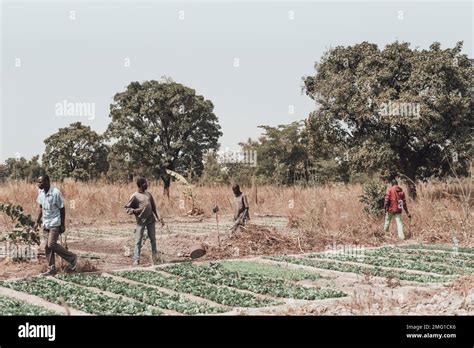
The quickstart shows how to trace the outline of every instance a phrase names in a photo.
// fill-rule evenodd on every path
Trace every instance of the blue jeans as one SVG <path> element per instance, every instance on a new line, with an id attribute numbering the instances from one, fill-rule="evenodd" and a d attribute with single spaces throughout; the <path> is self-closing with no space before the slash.
<path id="1" fill-rule="evenodd" d="M 135 232 L 135 245 L 133 259 L 135 261 L 140 261 L 140 256 L 143 236 L 145 228 L 147 229 L 148 236 L 150 240 L 152 255 L 154 257 L 156 256 L 157 252 L 156 239 L 155 222 L 148 223 L 144 223 L 138 222 Z"/>

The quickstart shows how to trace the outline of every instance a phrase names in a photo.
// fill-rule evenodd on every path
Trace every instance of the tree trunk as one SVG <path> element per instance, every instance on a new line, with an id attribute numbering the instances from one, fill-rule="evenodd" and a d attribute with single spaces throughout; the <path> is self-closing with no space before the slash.
<path id="1" fill-rule="evenodd" d="M 415 174 L 413 173 L 407 173 L 406 178 L 406 182 L 408 189 L 408 196 L 414 200 L 416 200 L 417 196 L 417 193 L 415 181 Z"/>
<path id="2" fill-rule="evenodd" d="M 403 179 L 406 183 L 409 197 L 415 200 L 417 196 L 415 179 L 416 177 L 417 166 L 416 165 L 416 158 L 406 156 L 404 153 L 400 153 L 399 173 L 403 174 Z"/>
<path id="3" fill-rule="evenodd" d="M 164 186 L 163 195 L 169 199 L 169 190 L 171 182 L 171 178 L 168 174 L 164 174 L 162 177 L 162 179 Z"/>

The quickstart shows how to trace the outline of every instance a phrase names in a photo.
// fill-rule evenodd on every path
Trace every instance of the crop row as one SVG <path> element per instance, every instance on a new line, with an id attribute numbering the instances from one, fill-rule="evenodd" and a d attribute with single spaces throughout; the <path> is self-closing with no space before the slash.
<path id="1" fill-rule="evenodd" d="M 113 298 L 103 294 L 99 294 L 84 288 L 71 284 L 61 284 L 53 280 L 42 278 L 35 278 L 30 280 L 23 280 L 11 282 L 4 282 L 3 286 L 11 288 L 15 290 L 24 292 L 35 295 L 54 303 L 61 304 L 62 300 L 69 306 L 88 313 L 102 315 L 158 315 L 163 312 L 155 309 L 151 309 L 145 304 L 118 298 Z"/>
<path id="2" fill-rule="evenodd" d="M 127 282 L 114 279 L 110 277 L 91 274 L 83 274 L 66 275 L 60 276 L 61 279 L 86 286 L 98 288 L 102 290 L 132 298 L 141 302 L 164 309 L 173 310 L 185 314 L 207 314 L 224 312 L 225 309 L 213 306 L 209 306 L 208 304 L 191 301 L 178 294 L 169 294 L 143 284 L 132 284 Z"/>
<path id="3" fill-rule="evenodd" d="M 467 261 L 471 262 L 474 261 L 474 254 L 450 251 L 434 250 L 420 249 L 410 248 L 410 249 L 399 246 L 399 250 L 404 253 L 414 255 L 430 255 L 449 259 L 453 259 Z"/>
<path id="4" fill-rule="evenodd" d="M 279 256 L 275 257 L 266 257 L 266 258 L 277 261 L 285 262 L 318 268 L 343 272 L 362 274 L 368 274 L 379 277 L 396 278 L 403 280 L 421 282 L 446 282 L 451 279 L 447 277 L 430 275 L 426 274 L 418 274 L 401 271 L 385 270 L 379 267 L 371 267 L 360 265 L 347 264 L 336 261 L 327 261 L 316 259 L 302 258 L 290 256 Z"/>
<path id="5" fill-rule="evenodd" d="M 435 250 L 449 252 L 460 252 L 470 254 L 474 254 L 474 248 L 464 247 L 460 247 L 456 248 L 452 245 L 436 244 L 408 244 L 410 245 L 406 245 L 400 246 L 400 248 L 407 249 L 412 249 L 431 250 Z"/>
<path id="6" fill-rule="evenodd" d="M 327 288 L 322 288 L 308 287 L 291 283 L 282 279 L 269 277 L 247 273 L 226 270 L 223 266 L 218 263 L 203 265 L 195 265 L 190 263 L 167 266 L 163 268 L 165 271 L 182 277 L 200 280 L 217 285 L 224 285 L 261 294 L 270 295 L 278 297 L 311 300 L 346 296 L 342 292 Z"/>
<path id="7" fill-rule="evenodd" d="M 249 307 L 260 307 L 276 305 L 281 303 L 270 299 L 261 299 L 252 294 L 240 292 L 230 288 L 216 286 L 197 279 L 191 279 L 183 278 L 179 279 L 171 276 L 167 276 L 153 271 L 120 271 L 113 274 L 126 278 L 140 282 L 165 288 L 171 289 L 178 292 L 192 294 L 199 297 L 208 299 L 217 303 L 230 306 Z"/>
<path id="8" fill-rule="evenodd" d="M 248 274 L 257 275 L 274 278 L 277 278 L 294 281 L 307 280 L 317 280 L 322 277 L 318 273 L 286 266 L 282 265 L 274 265 L 250 261 L 223 261 L 219 263 L 227 270 L 230 271 L 238 272 L 242 274 Z"/>
<path id="9" fill-rule="evenodd" d="M 56 313 L 38 306 L 30 304 L 20 300 L 11 298 L 4 296 L 0 296 L 0 315 L 5 316 L 26 316 L 30 315 L 34 316 L 43 315 L 57 315 Z"/>
<path id="10" fill-rule="evenodd" d="M 403 258 L 401 259 L 416 261 L 432 263 L 441 263 L 452 266 L 457 267 L 465 268 L 466 267 L 470 268 L 474 268 L 474 258 L 472 261 L 456 257 L 460 254 L 449 254 L 429 253 L 420 252 L 417 250 L 402 250 L 397 248 L 391 247 L 383 247 L 379 249 L 369 250 L 365 251 L 364 255 L 373 256 L 383 257 L 388 258 Z"/>
<path id="11" fill-rule="evenodd" d="M 384 258 L 364 255 L 358 256 L 354 256 L 346 254 L 311 254 L 309 258 L 334 259 L 340 261 L 345 261 L 361 263 L 376 266 L 408 269 L 434 273 L 445 275 L 451 275 L 460 274 L 467 271 L 460 268 L 436 264 L 430 263 L 432 264 L 396 258 Z"/>

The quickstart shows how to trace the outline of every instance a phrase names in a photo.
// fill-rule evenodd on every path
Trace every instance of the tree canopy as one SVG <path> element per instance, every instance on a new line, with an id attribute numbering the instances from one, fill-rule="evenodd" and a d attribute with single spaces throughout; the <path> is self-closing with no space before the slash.
<path id="1" fill-rule="evenodd" d="M 68 177 L 80 180 L 97 179 L 101 174 L 106 172 L 108 168 L 107 156 L 108 150 L 101 136 L 94 131 L 88 126 L 82 125 L 80 121 L 64 128 L 60 128 L 58 132 L 50 136 L 44 141 L 46 148 L 42 158 L 42 162 L 50 176 L 57 179 L 62 179 Z"/>
<path id="2" fill-rule="evenodd" d="M 408 178 L 409 194 L 416 196 L 414 183 L 416 179 L 447 175 L 453 158 L 460 169 L 466 169 L 471 147 L 472 111 L 472 89 L 473 68 L 467 55 L 461 54 L 462 42 L 450 49 L 441 49 L 439 43 L 432 44 L 428 50 L 411 49 L 408 43 L 393 42 L 381 50 L 374 44 L 365 42 L 346 47 L 339 46 L 326 52 L 316 67 L 316 75 L 304 78 L 306 93 L 317 102 L 319 108 L 310 115 L 309 121 L 314 129 L 322 130 L 322 135 L 332 143 L 348 151 L 351 166 L 360 170 L 388 169 Z"/>
<path id="3" fill-rule="evenodd" d="M 160 178 L 164 181 L 165 194 L 169 193 L 170 177 L 166 172 L 167 169 L 181 173 L 191 172 L 196 175 L 200 175 L 203 169 L 203 156 L 206 151 L 218 149 L 218 139 L 222 135 L 217 117 L 213 112 L 213 103 L 202 96 L 196 94 L 195 90 L 168 79 L 164 81 L 146 81 L 142 83 L 136 82 L 130 83 L 125 91 L 116 94 L 110 108 L 111 121 L 105 134 L 110 141 L 114 142 L 114 146 L 117 152 L 122 154 L 130 167 L 138 171 L 148 171 L 156 178 Z"/>

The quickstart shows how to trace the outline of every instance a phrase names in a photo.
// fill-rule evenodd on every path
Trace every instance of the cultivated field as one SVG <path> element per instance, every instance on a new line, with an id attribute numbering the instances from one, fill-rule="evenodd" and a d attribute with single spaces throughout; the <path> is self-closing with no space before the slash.
<path id="1" fill-rule="evenodd" d="M 339 254 L 317 253 L 281 256 L 274 256 L 212 262 L 165 264 L 157 266 L 127 268 L 104 272 L 63 274 L 55 278 L 27 278 L 0 282 L 0 309 L 3 314 L 51 314 L 144 315 L 251 314 L 472 314 L 474 310 L 474 295 L 472 288 L 474 265 L 474 248 L 465 248 L 456 252 L 441 246 L 412 244 L 406 246 L 363 249 L 364 255 L 355 257 Z"/>
<path id="2" fill-rule="evenodd" d="M 162 263 L 154 266 L 150 260 L 149 241 L 145 242 L 142 252 L 142 266 L 131 268 L 131 254 L 133 250 L 133 219 L 124 213 L 123 206 L 135 188 L 133 184 L 86 184 L 67 181 L 58 185 L 66 198 L 67 231 L 61 242 L 81 256 L 79 272 L 72 274 L 61 272 L 55 279 L 34 277 L 46 268 L 43 254 L 35 262 L 15 262 L 8 258 L 0 261 L 0 314 L 83 314 L 108 315 L 285 314 L 308 315 L 363 314 L 474 314 L 474 253 L 471 222 L 471 201 L 463 201 L 456 187 L 438 183 L 418 187 L 419 196 L 416 201 L 407 201 L 414 218 L 410 221 L 403 215 L 407 240 L 398 242 L 393 225 L 390 234 L 381 235 L 383 220 L 364 216 L 359 199 L 361 187 L 357 185 L 338 185 L 314 188 L 292 187 L 273 187 L 243 188 L 249 197 L 252 218 L 247 230 L 230 235 L 232 195 L 228 187 L 194 187 L 195 204 L 205 212 L 200 216 L 187 216 L 192 204 L 178 185 L 172 186 L 170 201 L 163 199 L 159 185 L 151 185 L 150 190 L 157 200 L 167 226 L 157 229 L 157 241 Z M 28 183 L 0 183 L 0 201 L 21 204 L 29 214 L 36 215 L 36 186 Z M 197 261 L 190 262 L 189 253 L 195 245 L 203 246 L 208 253 Z M 218 225 L 211 209 L 216 204 L 220 207 Z M 8 229 L 8 220 L 2 215 L 2 230 Z M 347 252 L 340 252 L 343 245 Z"/>

